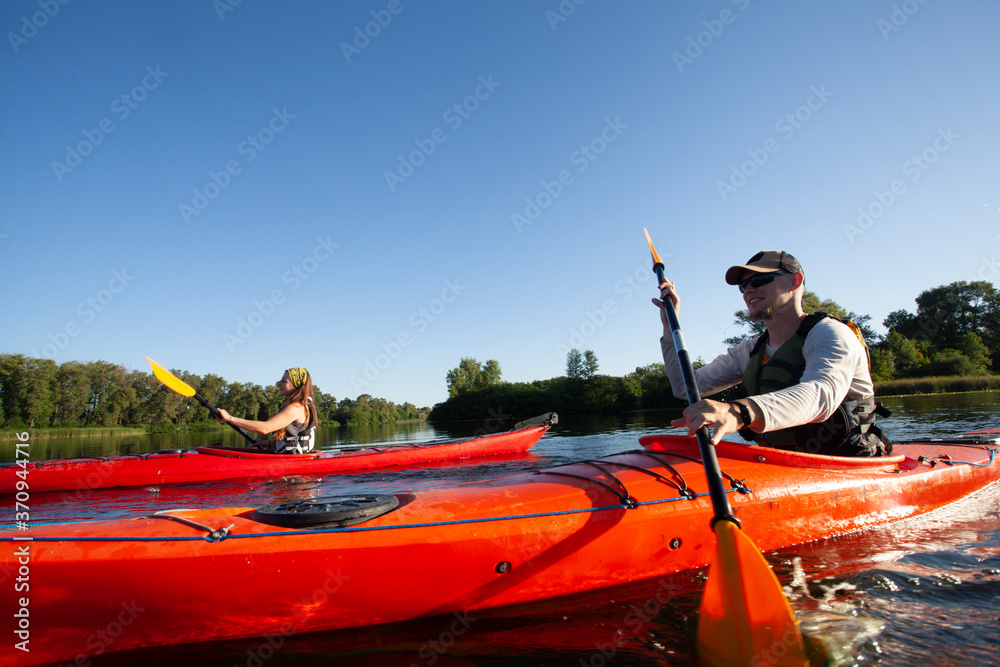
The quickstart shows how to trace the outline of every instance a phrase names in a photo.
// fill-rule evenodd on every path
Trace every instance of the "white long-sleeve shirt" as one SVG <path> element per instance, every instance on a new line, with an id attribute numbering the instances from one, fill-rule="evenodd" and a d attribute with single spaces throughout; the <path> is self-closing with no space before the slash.
<path id="1" fill-rule="evenodd" d="M 873 395 L 873 385 L 864 348 L 852 330 L 840 321 L 827 317 L 818 322 L 805 338 L 803 349 L 806 367 L 799 383 L 783 389 L 750 398 L 763 415 L 763 425 L 757 431 L 767 432 L 826 420 L 847 397 L 860 398 Z M 752 349 L 758 340 L 754 337 L 731 348 L 695 372 L 698 389 L 703 396 L 712 394 L 741 382 Z M 661 350 L 674 395 L 683 400 L 688 398 L 672 338 L 664 335 L 661 339 Z M 763 351 L 771 357 L 778 349 L 766 344 Z"/>

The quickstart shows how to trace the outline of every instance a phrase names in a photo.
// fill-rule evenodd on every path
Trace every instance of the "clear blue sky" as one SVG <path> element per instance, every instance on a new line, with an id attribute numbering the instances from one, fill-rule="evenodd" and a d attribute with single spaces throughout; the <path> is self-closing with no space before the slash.
<path id="1" fill-rule="evenodd" d="M 100 359 L 147 370 L 145 354 L 167 366 L 244 382 L 273 383 L 287 366 L 306 365 L 321 388 L 339 399 L 364 393 L 427 406 L 446 398 L 445 373 L 464 357 L 499 360 L 506 381 L 530 381 L 564 374 L 567 348 L 594 349 L 603 373 L 619 375 L 660 360 L 654 283 L 642 228 L 648 227 L 682 296 L 681 320 L 692 355 L 709 359 L 721 352 L 741 300 L 722 274 L 760 249 L 785 248 L 803 262 L 808 288 L 880 323 L 893 309 L 912 309 L 919 291 L 958 280 L 999 279 L 1000 5 L 984 0 L 800 2 L 520 1 L 208 2 L 74 2 L 11 0 L 0 5 L 0 82 L 0 273 L 4 288 L 0 351 L 83 361 Z"/>

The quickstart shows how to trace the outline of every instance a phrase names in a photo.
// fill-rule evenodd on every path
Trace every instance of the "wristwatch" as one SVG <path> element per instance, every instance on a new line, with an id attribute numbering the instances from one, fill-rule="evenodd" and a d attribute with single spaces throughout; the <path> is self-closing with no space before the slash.
<path id="1" fill-rule="evenodd" d="M 739 412 L 743 428 L 747 428 L 751 425 L 752 419 L 747 405 L 741 402 L 734 401 L 729 404 L 736 407 Z"/>

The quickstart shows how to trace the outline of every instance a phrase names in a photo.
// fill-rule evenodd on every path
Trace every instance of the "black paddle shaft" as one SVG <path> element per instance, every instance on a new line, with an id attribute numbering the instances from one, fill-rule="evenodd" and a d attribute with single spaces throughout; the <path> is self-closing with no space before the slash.
<path id="1" fill-rule="evenodd" d="M 709 428 L 706 424 L 697 430 L 697 437 L 705 471 L 714 513 L 712 524 L 719 520 L 728 520 L 739 526 L 739 522 L 733 515 L 726 494 L 721 471 L 714 448 L 710 441 Z M 701 400 L 693 369 L 676 312 L 671 299 L 663 299 L 667 317 L 690 405 L 694 404 Z M 662 263 L 656 263 L 653 267 L 660 285 L 664 282 L 664 267 Z"/>
<path id="2" fill-rule="evenodd" d="M 218 416 L 219 412 L 217 408 L 205 399 L 199 394 L 195 392 L 194 398 L 202 405 L 208 409 L 213 416 Z M 228 425 L 244 437 L 249 442 L 252 444 L 256 442 L 255 438 L 239 427 L 231 423 L 226 422 Z"/>

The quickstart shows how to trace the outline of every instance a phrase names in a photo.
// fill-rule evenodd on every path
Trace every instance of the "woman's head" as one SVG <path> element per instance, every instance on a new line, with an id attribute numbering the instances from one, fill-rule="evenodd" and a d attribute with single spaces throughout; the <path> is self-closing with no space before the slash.
<path id="1" fill-rule="evenodd" d="M 311 377 L 306 369 L 301 367 L 295 367 L 286 370 L 281 379 L 276 383 L 279 393 L 287 399 L 286 404 L 293 403 L 299 403 L 306 406 L 306 399 L 313 399 L 313 390 Z"/>

